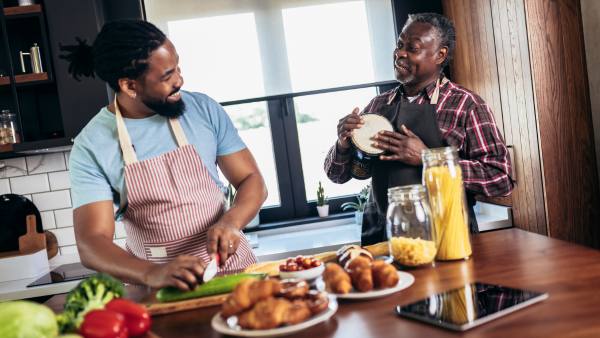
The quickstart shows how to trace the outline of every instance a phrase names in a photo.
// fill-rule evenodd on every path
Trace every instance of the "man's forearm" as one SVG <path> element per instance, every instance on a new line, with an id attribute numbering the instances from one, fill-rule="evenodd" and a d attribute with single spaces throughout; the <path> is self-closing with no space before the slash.
<path id="1" fill-rule="evenodd" d="M 254 173 L 245 178 L 239 185 L 234 202 L 230 209 L 221 217 L 220 221 L 234 225 L 240 230 L 244 228 L 255 216 L 266 199 L 267 193 L 262 176 L 258 173 Z"/>
<path id="2" fill-rule="evenodd" d="M 98 271 L 105 272 L 124 281 L 139 284 L 146 284 L 146 273 L 154 264 L 145 260 L 139 259 L 112 242 L 113 239 L 96 236 L 97 238 L 78 239 L 78 248 L 82 264 L 91 269 Z"/>
<path id="3" fill-rule="evenodd" d="M 336 141 L 336 144 L 330 148 L 324 163 L 324 169 L 326 174 L 330 180 L 336 183 L 345 183 L 351 179 L 350 172 L 351 157 L 351 153 L 350 149 L 344 150 L 340 149 Z"/>

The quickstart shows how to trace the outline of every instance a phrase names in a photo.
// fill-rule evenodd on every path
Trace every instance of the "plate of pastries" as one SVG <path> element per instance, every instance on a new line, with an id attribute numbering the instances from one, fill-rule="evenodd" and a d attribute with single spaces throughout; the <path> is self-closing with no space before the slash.
<path id="1" fill-rule="evenodd" d="M 371 253 L 357 245 L 349 245 L 341 248 L 337 252 L 337 262 L 331 262 L 326 264 L 323 274 L 323 283 L 320 283 L 320 289 L 325 289 L 332 294 L 341 299 L 368 299 L 377 298 L 389 295 L 409 287 L 413 284 L 415 280 L 413 275 L 409 273 L 401 271 L 397 271 L 394 266 L 382 260 L 375 260 Z"/>
<path id="2" fill-rule="evenodd" d="M 273 279 L 257 280 L 249 279 L 241 282 L 228 297 L 223 304 L 220 312 L 213 317 L 211 323 L 214 330 L 222 334 L 243 337 L 275 337 L 294 333 L 328 320 L 336 311 L 338 306 L 335 298 L 322 291 L 310 290 L 307 281 L 295 279 Z"/>

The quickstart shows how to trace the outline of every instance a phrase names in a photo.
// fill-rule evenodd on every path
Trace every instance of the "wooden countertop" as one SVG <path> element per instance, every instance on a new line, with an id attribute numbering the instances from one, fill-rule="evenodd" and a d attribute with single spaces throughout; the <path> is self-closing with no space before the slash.
<path id="1" fill-rule="evenodd" d="M 499 337 L 597 337 L 600 329 L 600 251 L 595 250 L 516 229 L 508 229 L 480 234 L 473 238 L 474 257 L 467 261 L 440 263 L 434 268 L 418 269 L 409 271 L 417 278 L 413 286 L 389 297 L 371 301 L 340 301 L 339 311 L 328 321 L 301 332 L 293 337 L 379 337 Z M 454 288 L 473 281 L 479 281 L 548 292 L 549 299 L 463 333 L 457 333 L 398 317 L 394 312 L 394 307 L 421 299 L 433 293 Z M 152 331 L 161 337 L 222 337 L 211 329 L 210 320 L 220 307 L 214 307 L 153 317 Z M 57 295 L 45 303 L 55 309 L 61 309 L 65 295 Z M 130 298 L 140 299 L 146 291 L 131 288 Z"/>

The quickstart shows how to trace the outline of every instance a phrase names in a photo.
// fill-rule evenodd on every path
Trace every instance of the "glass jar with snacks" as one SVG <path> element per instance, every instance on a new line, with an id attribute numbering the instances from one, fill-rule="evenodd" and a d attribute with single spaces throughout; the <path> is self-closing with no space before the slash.
<path id="1" fill-rule="evenodd" d="M 389 244 L 389 250 L 395 261 L 400 264 L 406 266 L 419 266 L 428 264 L 432 264 L 436 255 L 436 237 L 435 230 L 432 224 L 432 218 L 425 187 L 421 185 L 410 185 L 388 188 L 388 206 L 386 218 L 386 227 Z"/>
<path id="2" fill-rule="evenodd" d="M 468 222 L 468 213 L 466 205 L 465 192 L 463 184 L 462 171 L 459 165 L 457 151 L 454 147 L 426 149 L 422 154 L 423 164 L 423 182 L 427 189 L 429 200 L 431 206 L 434 226 L 437 237 L 436 241 L 438 250 L 436 260 L 448 260 L 467 259 L 472 253 Z"/>
<path id="3" fill-rule="evenodd" d="M 0 145 L 19 143 L 20 141 L 20 136 L 18 131 L 16 115 L 9 110 L 3 109 L 0 114 Z"/>

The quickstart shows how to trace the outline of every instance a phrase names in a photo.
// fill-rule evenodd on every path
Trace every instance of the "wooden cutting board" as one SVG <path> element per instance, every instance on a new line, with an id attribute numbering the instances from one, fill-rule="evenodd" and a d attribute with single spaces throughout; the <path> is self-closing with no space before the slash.
<path id="1" fill-rule="evenodd" d="M 200 308 L 221 305 L 230 293 L 218 295 L 198 298 L 180 301 L 160 303 L 154 299 L 150 302 L 145 302 L 147 310 L 151 316 L 161 315 Z"/>
<path id="2" fill-rule="evenodd" d="M 35 215 L 26 215 L 26 224 L 27 230 L 25 235 L 19 237 L 19 250 L 21 254 L 29 254 L 34 253 L 38 251 L 46 249 L 46 238 L 44 234 L 37 233 L 36 226 L 36 219 Z"/>

